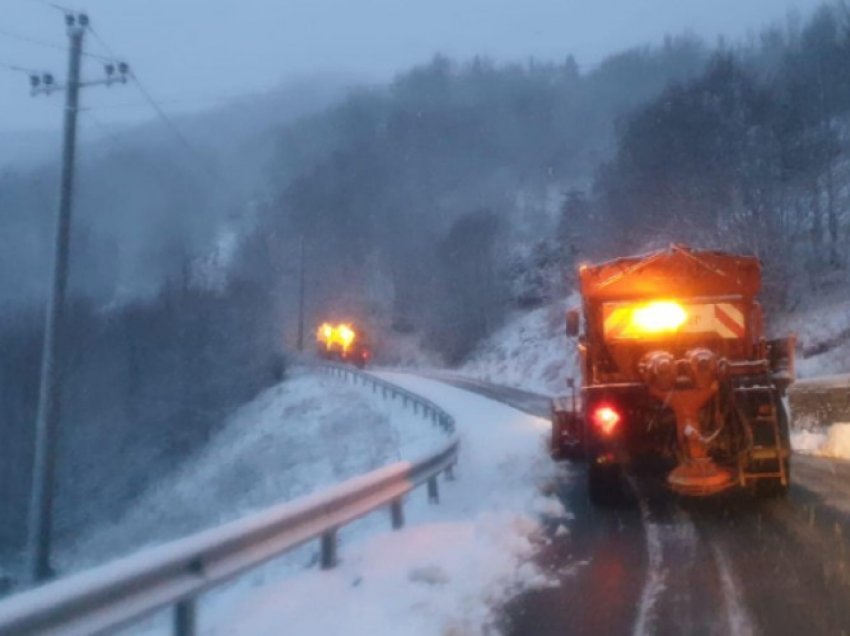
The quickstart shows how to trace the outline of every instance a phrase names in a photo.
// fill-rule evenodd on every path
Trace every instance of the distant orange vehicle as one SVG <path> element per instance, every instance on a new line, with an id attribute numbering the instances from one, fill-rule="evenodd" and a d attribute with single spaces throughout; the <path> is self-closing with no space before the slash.
<path id="1" fill-rule="evenodd" d="M 668 465 L 667 482 L 672 491 L 691 496 L 708 496 L 733 488 L 754 485 L 759 492 L 785 494 L 790 480 L 789 422 L 780 398 L 794 378 L 794 337 L 767 342 L 764 336 L 762 309 L 756 298 L 761 284 L 761 267 L 758 258 L 677 246 L 641 257 L 624 258 L 579 269 L 583 309 L 567 312 L 567 337 L 577 338 L 583 379 L 580 399 L 553 401 L 552 453 L 555 458 L 582 456 L 587 457 L 590 495 L 597 502 L 616 496 L 622 467 L 642 457 L 655 456 Z M 578 336 L 583 317 L 583 335 Z"/>
<path id="2" fill-rule="evenodd" d="M 364 334 L 349 323 L 343 323 L 333 324 L 329 322 L 324 322 L 317 328 L 316 337 L 318 353 L 322 358 L 352 363 L 359 368 L 364 368 L 371 357 L 371 352 L 366 343 Z"/>

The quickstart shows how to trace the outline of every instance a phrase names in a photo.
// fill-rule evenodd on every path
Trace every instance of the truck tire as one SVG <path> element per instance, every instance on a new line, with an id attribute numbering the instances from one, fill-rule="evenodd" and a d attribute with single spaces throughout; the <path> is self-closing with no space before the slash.
<path id="1" fill-rule="evenodd" d="M 604 507 L 616 505 L 623 500 L 622 470 L 620 466 L 615 464 L 607 465 L 601 465 L 592 460 L 588 466 L 588 493 L 590 501 L 595 505 Z"/>

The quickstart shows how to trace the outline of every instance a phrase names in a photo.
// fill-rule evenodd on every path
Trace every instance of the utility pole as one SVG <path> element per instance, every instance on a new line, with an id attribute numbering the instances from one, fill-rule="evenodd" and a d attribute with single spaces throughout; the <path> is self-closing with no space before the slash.
<path id="1" fill-rule="evenodd" d="M 80 77 L 84 35 L 89 24 L 87 14 L 69 14 L 64 16 L 70 43 L 67 81 L 65 86 L 56 86 L 50 74 L 30 77 L 33 96 L 65 90 L 65 99 L 63 143 L 59 206 L 57 218 L 52 289 L 46 312 L 40 377 L 39 398 L 35 431 L 35 447 L 28 533 L 29 552 L 31 560 L 31 576 L 35 582 L 41 582 L 53 577 L 53 569 L 50 563 L 58 429 L 61 413 L 61 400 L 63 373 L 63 332 L 69 261 L 69 250 L 73 197 L 79 92 L 82 86 L 126 82 L 127 68 L 125 64 L 119 64 L 120 76 L 115 77 L 115 65 L 106 65 L 107 79 L 83 84 Z"/>
<path id="2" fill-rule="evenodd" d="M 303 234 L 299 240 L 299 304 L 298 335 L 297 346 L 299 353 L 303 352 L 304 346 L 305 306 L 304 308 L 305 296 L 305 264 L 304 239 Z"/>

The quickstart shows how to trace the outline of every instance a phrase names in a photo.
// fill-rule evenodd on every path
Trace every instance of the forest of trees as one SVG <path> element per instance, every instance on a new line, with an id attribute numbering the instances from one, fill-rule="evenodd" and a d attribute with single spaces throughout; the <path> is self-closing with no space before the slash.
<path id="1" fill-rule="evenodd" d="M 65 376 L 58 481 L 56 538 L 63 544 L 73 541 L 78 534 L 104 518 L 116 518 L 145 489 L 176 470 L 182 460 L 201 448 L 233 409 L 253 397 L 259 388 L 281 380 L 286 369 L 273 325 L 266 324 L 272 314 L 257 287 L 235 281 L 226 289 L 209 291 L 179 280 L 164 285 L 156 300 L 128 304 L 106 313 L 80 298 L 68 310 L 66 346 L 62 355 Z M 0 322 L 0 447 L 0 558 L 21 547 L 26 528 L 26 504 L 29 494 L 41 341 L 41 313 L 6 312 Z"/>
<path id="2" fill-rule="evenodd" d="M 777 308 L 788 307 L 805 299 L 805 291 L 845 283 L 848 202 L 847 127 L 850 104 L 850 17 L 843 5 L 822 8 L 800 31 L 764 33 L 760 45 L 738 51 L 717 51 L 703 74 L 691 81 L 671 86 L 657 99 L 624 122 L 619 135 L 617 156 L 602 166 L 589 195 L 592 214 L 610 228 L 617 228 L 620 240 L 606 251 L 637 249 L 673 239 L 757 254 L 765 262 L 767 299 Z"/>
<path id="3" fill-rule="evenodd" d="M 259 159 L 258 145 L 231 149 L 245 155 L 239 179 L 261 162 L 249 201 L 224 203 L 168 150 L 122 148 L 88 165 L 92 178 L 80 199 L 81 216 L 98 209 L 75 237 L 75 289 L 65 360 L 67 378 L 60 465 L 59 534 L 70 539 L 106 513 L 117 514 L 137 493 L 203 444 L 231 409 L 282 374 L 280 353 L 293 347 L 297 312 L 298 245 L 304 242 L 308 327 L 320 318 L 349 317 L 366 325 L 379 345 L 383 335 L 414 334 L 451 364 L 461 361 L 514 310 L 539 306 L 566 293 L 577 261 L 611 257 L 676 241 L 757 253 L 765 261 L 767 299 L 776 307 L 792 307 L 806 293 L 846 284 L 850 163 L 847 156 L 850 92 L 850 19 L 843 4 L 828 5 L 805 22 L 770 30 L 739 45 L 721 43 L 715 49 L 688 36 L 614 55 L 595 68 L 582 69 L 572 60 L 497 65 L 483 58 L 460 63 L 440 56 L 382 86 L 362 88 L 308 115 L 262 129 L 262 149 L 274 149 Z M 4 293 L 0 327 L 0 556 L 22 546 L 43 312 L 34 291 L 17 297 Z M 43 169 L 0 175 L 4 262 L 48 252 L 52 198 L 43 194 L 52 172 Z M 234 214 L 240 219 L 237 245 L 210 281 L 206 260 Z M 124 204 L 138 223 L 130 261 L 121 241 L 103 241 L 104 227 L 125 223 Z M 19 265 L 0 274 L 10 288 L 24 279 Z M 119 266 L 145 283 L 129 290 L 116 271 Z"/>
<path id="4" fill-rule="evenodd" d="M 671 82 L 687 80 L 701 72 L 709 51 L 691 38 L 670 39 L 661 47 L 634 50 L 612 57 L 592 72 L 581 73 L 572 57 L 560 64 L 532 62 L 501 67 L 481 58 L 460 65 L 442 57 L 397 78 L 390 86 L 358 91 L 340 104 L 283 134 L 277 159 L 269 168 L 275 194 L 261 211 L 249 271 L 277 273 L 303 236 L 308 256 L 310 316 L 337 315 L 355 318 L 375 333 L 416 331 L 449 362 L 457 362 L 500 323 L 512 302 L 541 296 L 514 283 L 514 276 L 531 267 L 540 240 L 552 235 L 557 224 L 559 196 L 566 187 L 588 187 L 598 163 L 614 154 L 616 122 L 637 107 L 645 104 Z"/>

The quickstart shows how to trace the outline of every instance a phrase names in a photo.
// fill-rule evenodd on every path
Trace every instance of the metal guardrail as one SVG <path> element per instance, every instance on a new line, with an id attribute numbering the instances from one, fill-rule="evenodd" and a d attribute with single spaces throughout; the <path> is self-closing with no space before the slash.
<path id="1" fill-rule="evenodd" d="M 98 634 L 131 624 L 159 610 L 173 606 L 173 628 L 178 636 L 188 636 L 196 632 L 196 605 L 200 594 L 311 540 L 320 539 L 322 569 L 332 568 L 337 562 L 337 529 L 378 509 L 388 506 L 394 530 L 403 526 L 403 497 L 417 486 L 427 483 L 430 502 L 439 502 L 438 478 L 441 473 L 451 480 L 459 446 L 452 417 L 434 403 L 383 380 L 344 367 L 323 365 L 325 372 L 369 385 L 389 397 L 401 399 L 451 434 L 449 440 L 435 452 L 416 461 L 395 463 L 312 495 L 265 509 L 243 518 L 17 594 L 0 603 L 0 631 L 1 635 Z"/>
<path id="2" fill-rule="evenodd" d="M 374 376 L 343 365 L 325 363 L 319 365 L 319 369 L 343 379 L 350 380 L 355 384 L 359 383 L 371 387 L 374 394 L 380 392 L 383 398 L 400 399 L 404 406 L 411 405 L 415 414 L 421 409 L 424 416 L 450 434 L 454 432 L 454 419 L 433 402 L 403 388 Z"/>

